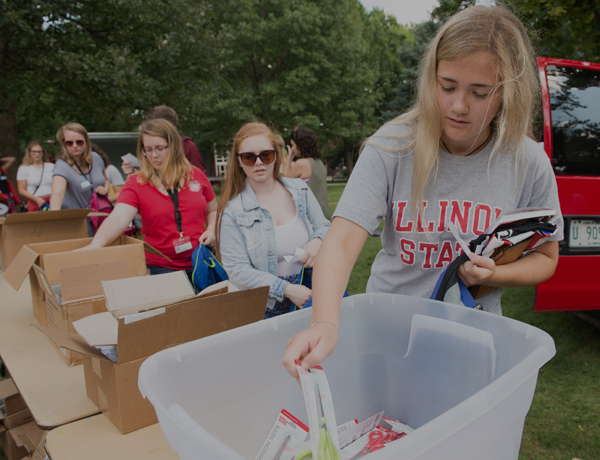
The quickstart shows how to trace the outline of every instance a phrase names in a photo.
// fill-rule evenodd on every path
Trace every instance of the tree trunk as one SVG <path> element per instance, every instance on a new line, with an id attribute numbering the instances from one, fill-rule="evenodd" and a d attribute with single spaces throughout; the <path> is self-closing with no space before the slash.
<path id="1" fill-rule="evenodd" d="M 16 108 L 14 102 L 10 96 L 4 97 L 0 94 L 0 152 L 3 157 L 14 157 L 16 161 L 7 173 L 8 179 L 16 186 L 16 172 L 21 162 L 20 145 L 19 141 L 18 128 L 16 120 Z"/>
<path id="2" fill-rule="evenodd" d="M 344 142 L 344 160 L 346 167 L 347 173 L 347 177 L 349 178 L 352 172 L 354 165 L 354 145 L 348 142 Z"/>

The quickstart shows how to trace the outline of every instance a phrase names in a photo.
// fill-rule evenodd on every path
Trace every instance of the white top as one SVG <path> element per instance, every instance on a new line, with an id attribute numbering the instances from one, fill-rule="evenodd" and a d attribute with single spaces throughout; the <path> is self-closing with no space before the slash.
<path id="1" fill-rule="evenodd" d="M 303 220 L 302 220 L 297 213 L 293 220 L 287 224 L 275 227 L 275 232 L 277 252 L 278 268 L 278 276 L 290 276 L 300 273 L 302 265 L 299 261 L 293 262 L 287 262 L 283 256 L 294 256 L 297 248 L 301 248 L 309 242 L 309 232 Z"/>
<path id="2" fill-rule="evenodd" d="M 54 165 L 53 163 L 44 163 L 43 168 L 38 168 L 32 165 L 25 166 L 25 165 L 20 166 L 17 172 L 17 180 L 27 180 L 27 192 L 35 195 L 36 196 L 46 196 L 51 195 L 52 189 L 51 190 Z"/>
<path id="3" fill-rule="evenodd" d="M 113 165 L 108 165 L 105 170 L 105 173 L 110 183 L 115 187 L 124 185 L 126 183 L 125 182 L 121 174 L 117 168 Z"/>

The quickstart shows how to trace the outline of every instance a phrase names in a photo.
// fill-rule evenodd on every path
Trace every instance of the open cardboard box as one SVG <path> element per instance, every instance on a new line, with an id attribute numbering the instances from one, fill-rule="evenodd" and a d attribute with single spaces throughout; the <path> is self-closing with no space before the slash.
<path id="1" fill-rule="evenodd" d="M 146 270 L 145 251 L 168 258 L 154 248 L 140 240 L 121 235 L 109 245 L 103 248 L 80 251 L 73 251 L 91 244 L 92 238 L 76 239 L 44 243 L 28 244 L 23 246 L 9 267 L 4 273 L 4 279 L 17 291 L 29 273 L 32 295 L 33 315 L 42 326 L 48 326 L 46 308 L 45 293 L 38 281 L 32 266 L 36 264 L 45 271 L 48 282 L 52 284 L 60 282 L 60 270 L 66 268 L 97 264 L 116 261 L 126 261 L 128 276 L 145 276 Z"/>
<path id="2" fill-rule="evenodd" d="M 57 241 L 87 237 L 87 217 L 90 211 L 82 209 L 10 214 L 0 220 L 0 253 L 3 269 L 6 271 L 12 261 L 18 253 L 23 245 L 37 243 Z"/>
<path id="3" fill-rule="evenodd" d="M 125 279 L 134 276 L 129 272 L 126 260 L 115 260 L 115 261 L 97 264 L 65 268 L 59 270 L 59 283 L 50 283 L 44 269 L 35 264 L 33 266 L 38 282 L 45 294 L 46 303 L 47 323 L 48 327 L 54 328 L 68 332 L 75 333 L 72 323 L 85 317 L 107 311 L 101 282 L 108 280 Z M 56 348 L 69 367 L 83 363 L 81 354 L 67 350 L 61 350 Z"/>
<path id="4" fill-rule="evenodd" d="M 8 430 L 24 424 L 33 420 L 32 415 L 21 396 L 12 379 L 9 378 L 0 382 L 0 423 Z"/>
<path id="5" fill-rule="evenodd" d="M 21 460 L 27 457 L 35 451 L 39 444 L 45 438 L 45 432 L 41 429 L 32 421 L 7 431 L 3 426 L 0 432 L 0 444 L 4 451 L 5 456 L 9 460 Z"/>
<path id="6" fill-rule="evenodd" d="M 145 359 L 155 353 L 164 349 L 261 320 L 264 316 L 269 290 L 268 286 L 238 292 L 229 282 L 223 282 L 196 295 L 183 271 L 169 274 L 102 282 L 107 308 L 110 312 L 89 316 L 73 324 L 79 335 L 35 325 L 60 347 L 82 353 L 87 395 L 109 418 L 123 434 L 157 423 L 156 414 L 151 404 L 143 398 L 138 388 L 137 379 L 140 366 Z M 111 347 L 116 346 L 116 363 L 106 357 L 96 346 Z"/>

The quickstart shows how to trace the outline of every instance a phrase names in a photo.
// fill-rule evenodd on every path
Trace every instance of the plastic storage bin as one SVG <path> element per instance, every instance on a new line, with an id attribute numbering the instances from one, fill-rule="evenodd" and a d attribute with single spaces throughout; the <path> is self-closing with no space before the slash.
<path id="1" fill-rule="evenodd" d="M 430 300 L 392 294 L 364 294 L 343 299 L 338 349 L 322 363 L 330 383 L 337 420 L 340 424 L 352 419 L 362 420 L 380 411 L 417 429 L 413 433 L 370 455 L 373 460 L 384 459 L 506 460 L 517 459 L 525 417 L 531 405 L 539 370 L 555 353 L 554 342 L 548 334 L 524 323 L 483 312 Z M 139 370 L 139 389 L 155 407 L 164 436 L 183 460 L 202 459 L 254 459 L 280 410 L 285 408 L 306 423 L 307 417 L 300 388 L 280 364 L 287 339 L 309 326 L 312 312 L 306 310 L 256 323 L 165 350 L 148 358 Z"/>

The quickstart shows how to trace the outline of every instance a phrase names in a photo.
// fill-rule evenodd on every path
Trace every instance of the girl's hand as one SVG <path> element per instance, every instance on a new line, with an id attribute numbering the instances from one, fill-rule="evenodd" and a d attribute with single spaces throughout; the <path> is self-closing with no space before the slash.
<path id="1" fill-rule="evenodd" d="M 288 156 L 289 160 L 292 160 L 295 156 L 295 152 L 293 148 L 291 146 L 287 145 L 286 147 L 288 152 Z"/>
<path id="2" fill-rule="evenodd" d="M 37 205 L 37 206 L 41 208 L 46 202 L 43 198 L 36 196 L 34 200 Z"/>
<path id="3" fill-rule="evenodd" d="M 490 258 L 485 257 L 473 254 L 473 256 L 476 266 L 470 260 L 461 265 L 458 270 L 458 276 L 466 286 L 483 285 L 493 285 L 491 282 L 494 275 L 496 266 L 494 261 Z"/>
<path id="4" fill-rule="evenodd" d="M 284 296 L 291 300 L 294 304 L 301 307 L 311 298 L 312 294 L 312 290 L 302 285 L 288 284 L 284 291 Z"/>
<path id="5" fill-rule="evenodd" d="M 338 330 L 334 325 L 324 322 L 319 322 L 312 327 L 305 330 L 290 338 L 286 343 L 287 349 L 283 357 L 282 362 L 287 371 L 300 383 L 298 374 L 296 368 L 295 361 L 299 361 L 304 369 L 308 369 L 320 364 L 327 357 L 332 354 L 336 347 L 338 338 Z"/>
<path id="6" fill-rule="evenodd" d="M 134 173 L 134 168 L 129 161 L 124 161 L 122 164 L 121 168 L 126 175 L 128 176 Z"/>
<path id="7" fill-rule="evenodd" d="M 213 231 L 209 229 L 207 229 L 199 238 L 199 242 L 200 244 L 204 244 L 206 246 L 213 246 L 215 242 L 215 235 Z"/>
<path id="8" fill-rule="evenodd" d="M 102 196 L 106 196 L 108 193 L 108 189 L 104 186 L 98 186 L 95 191 L 98 194 Z"/>
<path id="9" fill-rule="evenodd" d="M 320 238 L 314 238 L 302 248 L 306 251 L 300 260 L 300 263 L 305 264 L 306 267 L 311 268 L 314 266 L 314 262 L 321 245 L 322 241 Z"/>

